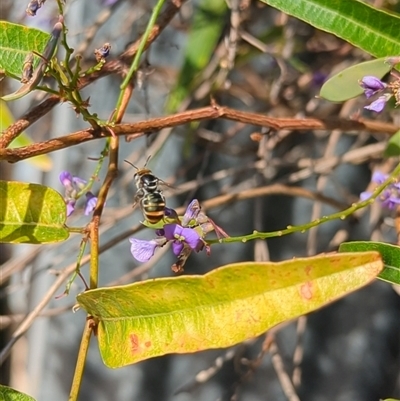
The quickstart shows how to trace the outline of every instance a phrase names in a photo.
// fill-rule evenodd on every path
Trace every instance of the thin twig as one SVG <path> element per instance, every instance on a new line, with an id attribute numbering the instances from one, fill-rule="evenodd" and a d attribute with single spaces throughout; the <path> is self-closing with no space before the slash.
<path id="1" fill-rule="evenodd" d="M 272 358 L 272 363 L 283 391 L 289 401 L 301 401 L 297 394 L 292 382 L 288 374 L 285 369 L 284 364 L 275 340 L 272 340 L 270 346 L 270 351 Z"/>

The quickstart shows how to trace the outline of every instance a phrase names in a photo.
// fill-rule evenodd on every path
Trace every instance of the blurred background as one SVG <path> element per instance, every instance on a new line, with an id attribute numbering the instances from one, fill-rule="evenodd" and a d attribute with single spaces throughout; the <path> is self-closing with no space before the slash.
<path id="1" fill-rule="evenodd" d="M 186 401 L 239 400 L 375 401 L 389 397 L 400 398 L 400 296 L 389 284 L 377 282 L 323 309 L 272 330 L 276 341 L 265 335 L 230 348 L 187 355 L 167 355 L 113 371 L 103 366 L 96 342 L 92 340 L 79 400 Z M 350 118 L 355 115 L 399 124 L 399 112 L 387 111 L 378 116 L 363 110 L 365 99 L 360 97 L 339 105 L 315 98 L 328 75 L 369 58 L 367 54 L 333 36 L 317 30 L 256 0 L 189 0 L 146 53 L 136 78 L 136 87 L 123 122 L 133 122 L 209 105 L 211 97 L 220 105 L 280 117 Z M 167 129 L 128 142 L 121 138 L 119 174 L 112 187 L 102 219 L 101 244 L 105 244 L 143 219 L 139 210 L 132 210 L 135 187 L 133 180 L 134 170 L 124 159 L 142 167 L 151 154 L 149 166 L 156 175 L 174 187 L 163 190 L 170 208 L 185 205 L 193 198 L 205 201 L 223 194 L 238 193 L 278 183 L 320 192 L 344 205 L 351 205 L 368 186 L 372 171 L 390 172 L 395 161 L 382 159 L 384 137 L 365 132 L 267 130 L 227 120 L 210 120 Z M 43 401 L 64 400 L 68 397 L 85 318 L 83 311 L 72 312 L 75 296 L 85 288 L 77 278 L 68 297 L 53 298 L 12 350 L 11 356 L 1 368 L 0 381 Z M 245 243 L 214 245 L 210 256 L 192 254 L 185 267 L 185 274 L 202 274 L 226 263 L 250 260 L 282 260 L 336 250 L 342 241 L 371 239 L 393 243 L 397 241 L 393 217 L 376 204 L 359 212 L 355 218 L 331 222 L 304 233 Z M 61 270 L 76 261 L 81 237 L 73 234 L 68 241 L 50 246 L 0 245 L 1 279 L 1 349 L 25 316 L 39 304 Z M 155 0 L 79 1 L 70 0 L 66 3 L 65 22 L 69 32 L 69 45 L 83 56 L 83 64 L 95 64 L 93 51 L 108 42 L 112 45 L 110 58 L 116 57 L 144 32 Z M 304 223 L 339 210 L 333 206 L 299 197 L 277 194 L 222 205 L 206 211 L 231 236 L 245 235 L 255 230 L 272 231 Z M 46 184 L 63 193 L 58 176 L 64 169 L 81 178 L 90 179 L 105 143 L 101 139 L 12 165 L 0 162 L 1 178 Z M 128 237 L 100 255 L 100 285 L 129 283 L 151 277 L 172 276 L 173 257 L 166 253 L 144 270 L 131 254 Z M 35 143 L 89 127 L 68 103 L 60 104 L 25 131 Z M 27 0 L 0 0 L 0 19 L 36 27 L 49 33 L 57 19 L 57 2 L 48 0 L 34 18 L 25 16 Z M 90 110 L 105 120 L 112 114 L 123 78 L 112 74 L 83 89 L 82 98 L 90 97 Z M 16 120 L 43 100 L 43 94 L 36 92 L 7 105 Z M 68 226 L 81 226 L 90 221 L 79 208 L 68 220 Z M 17 89 L 20 83 L 7 79 L 0 84 L 2 95 Z M 370 2 L 400 12 L 398 0 Z M 290 394 L 281 376 L 290 377 L 296 392 Z M 152 238 L 151 230 L 142 230 L 137 237 Z M 106 168 L 92 190 L 98 190 Z M 6 109 L 1 103 L 3 128 Z M 56 294 L 61 295 L 66 285 L 62 285 Z M 87 277 L 87 265 L 81 271 Z"/>

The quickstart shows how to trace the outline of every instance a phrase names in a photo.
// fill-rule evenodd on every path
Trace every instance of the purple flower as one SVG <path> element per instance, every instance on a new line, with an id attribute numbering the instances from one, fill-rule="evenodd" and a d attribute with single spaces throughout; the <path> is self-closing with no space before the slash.
<path id="1" fill-rule="evenodd" d="M 42 7 L 46 0 L 31 0 L 28 5 L 26 9 L 26 13 L 31 16 L 35 16 L 37 11 Z"/>
<path id="2" fill-rule="evenodd" d="M 145 262 L 149 261 L 154 254 L 156 249 L 159 245 L 156 240 L 152 240 L 148 241 L 144 240 L 140 240 L 135 238 L 128 238 L 131 243 L 131 252 L 133 257 L 140 262 Z"/>
<path id="3" fill-rule="evenodd" d="M 94 194 L 89 191 L 89 192 L 86 193 L 86 202 L 84 212 L 84 213 L 87 217 L 95 208 L 97 203 L 97 198 Z"/>
<path id="4" fill-rule="evenodd" d="M 75 208 L 76 201 L 73 199 L 71 199 L 66 201 L 67 213 L 67 217 L 68 217 L 74 212 Z"/>
<path id="5" fill-rule="evenodd" d="M 387 174 L 382 173 L 379 171 L 374 171 L 373 175 L 372 176 L 371 181 L 380 185 L 382 184 L 388 179 L 389 175 Z"/>
<path id="6" fill-rule="evenodd" d="M 204 243 L 198 233 L 194 229 L 190 228 L 185 228 L 177 224 L 166 224 L 164 227 L 164 233 L 166 240 L 173 241 L 172 246 L 173 252 L 177 257 L 181 253 L 185 245 L 197 252 L 201 250 L 204 246 Z"/>
<path id="7" fill-rule="evenodd" d="M 378 78 L 374 76 L 364 76 L 359 82 L 360 86 L 364 89 L 364 93 L 367 98 L 371 97 L 377 93 L 383 90 L 387 87 L 387 84 L 383 82 Z"/>
<path id="8" fill-rule="evenodd" d="M 377 112 L 377 113 L 381 112 L 384 108 L 388 100 L 390 99 L 391 95 L 389 94 L 385 94 L 381 96 L 376 100 L 374 101 L 369 105 L 364 107 L 365 109 Z"/>
<path id="9" fill-rule="evenodd" d="M 172 247 L 173 252 L 177 257 L 176 263 L 172 266 L 172 270 L 177 273 L 183 271 L 183 267 L 187 259 L 190 255 L 192 251 L 198 252 L 205 249 L 208 256 L 210 253 L 210 246 L 205 242 L 204 238 L 210 231 L 215 230 L 217 233 L 217 226 L 202 212 L 199 202 L 195 199 L 189 205 L 186 210 L 185 214 L 181 220 L 173 209 L 165 208 L 165 216 L 168 220 L 162 229 L 156 229 L 157 238 L 149 241 L 139 240 L 134 238 L 130 238 L 131 245 L 131 252 L 134 258 L 141 262 L 148 261 L 154 254 L 157 247 L 161 247 L 171 241 Z M 206 229 L 206 225 L 211 224 L 212 229 Z"/>
<path id="10" fill-rule="evenodd" d="M 74 212 L 76 203 L 79 198 L 83 195 L 87 182 L 87 181 L 77 176 L 73 176 L 70 172 L 66 171 L 62 171 L 59 176 L 60 182 L 65 188 L 64 201 L 65 199 L 67 210 L 67 215 L 68 217 Z M 89 191 L 85 193 L 86 197 L 86 200 L 84 212 L 85 215 L 89 215 L 94 209 L 96 205 L 97 201 L 97 197 Z"/>
<path id="11" fill-rule="evenodd" d="M 385 189 L 379 196 L 377 199 L 381 202 L 383 208 L 384 207 L 393 210 L 400 204 L 400 183 L 390 183 Z M 372 175 L 371 182 L 375 183 L 379 185 L 383 184 L 389 177 L 387 174 L 382 173 L 376 170 Z M 369 191 L 365 191 L 360 194 L 360 200 L 364 201 L 372 197 L 373 193 Z"/>
<path id="12" fill-rule="evenodd" d="M 400 203 L 400 201 L 399 194 L 392 194 L 390 190 L 386 191 L 385 191 L 379 196 L 379 200 L 381 201 L 383 207 L 385 207 L 391 210 L 395 209 Z"/>
<path id="13" fill-rule="evenodd" d="M 72 188 L 73 180 L 73 176 L 67 171 L 62 171 L 59 176 L 59 177 L 61 184 L 67 188 Z"/>
<path id="14" fill-rule="evenodd" d="M 198 217 L 201 210 L 200 204 L 199 203 L 197 199 L 195 199 L 191 201 L 186 210 L 182 220 L 182 225 L 184 226 L 188 226 L 192 220 L 196 220 Z"/>

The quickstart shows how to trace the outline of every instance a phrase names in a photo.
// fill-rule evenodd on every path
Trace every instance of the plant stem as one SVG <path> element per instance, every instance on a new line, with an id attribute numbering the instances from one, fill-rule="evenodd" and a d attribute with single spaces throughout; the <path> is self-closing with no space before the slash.
<path id="1" fill-rule="evenodd" d="M 166 0 L 159 0 L 154 8 L 148 24 L 144 33 L 141 39 L 140 45 L 128 72 L 128 73 L 120 87 L 121 90 L 120 93 L 116 108 L 117 110 L 117 114 L 123 102 L 124 94 L 125 91 L 131 81 L 133 75 L 138 69 L 140 61 L 141 56 L 143 52 L 152 29 L 156 22 L 158 16 L 165 1 Z"/>
<path id="2" fill-rule="evenodd" d="M 275 237 L 281 237 L 281 236 L 297 232 L 304 232 L 309 229 L 320 225 L 329 221 L 340 219 L 343 220 L 351 215 L 358 210 L 363 208 L 374 202 L 377 197 L 384 191 L 386 187 L 394 182 L 399 182 L 398 178 L 400 175 L 400 162 L 385 182 L 377 187 L 370 198 L 361 202 L 354 203 L 348 208 L 339 212 L 319 218 L 304 225 L 293 226 L 289 226 L 285 229 L 271 232 L 261 232 L 255 231 L 251 234 L 238 237 L 231 237 L 207 241 L 208 244 L 222 243 L 245 242 L 250 240 L 263 239 Z"/>
<path id="3" fill-rule="evenodd" d="M 82 337 L 80 346 L 76 365 L 70 393 L 69 397 L 69 401 L 77 401 L 80 388 L 83 376 L 83 373 L 91 336 L 93 329 L 93 320 L 87 319 Z"/>

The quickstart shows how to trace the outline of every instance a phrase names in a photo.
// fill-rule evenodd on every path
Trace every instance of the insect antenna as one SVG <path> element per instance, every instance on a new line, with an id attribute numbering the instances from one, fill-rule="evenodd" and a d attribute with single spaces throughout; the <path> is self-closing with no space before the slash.
<path id="1" fill-rule="evenodd" d="M 139 170 L 139 168 L 135 165 L 129 161 L 125 159 L 124 160 L 124 161 L 133 167 L 137 170 Z"/>
<path id="2" fill-rule="evenodd" d="M 128 160 L 124 159 L 125 162 L 132 166 L 137 170 L 141 170 L 138 167 Z M 143 167 L 141 168 L 144 169 L 145 169 L 151 157 L 151 156 L 150 154 L 147 158 L 145 163 Z"/>

